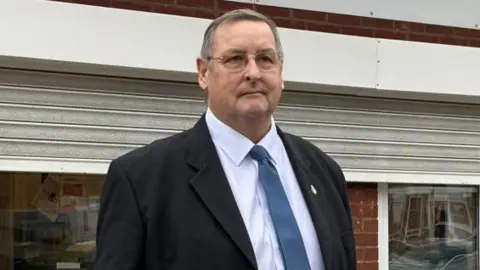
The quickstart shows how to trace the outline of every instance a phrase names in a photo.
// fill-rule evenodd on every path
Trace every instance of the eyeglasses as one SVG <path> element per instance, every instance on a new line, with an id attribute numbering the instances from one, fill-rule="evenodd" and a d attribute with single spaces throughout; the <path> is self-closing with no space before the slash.
<path id="1" fill-rule="evenodd" d="M 206 60 L 218 60 L 228 69 L 237 71 L 242 70 L 246 67 L 249 61 L 249 54 L 245 52 L 236 52 L 232 53 L 228 53 L 221 57 L 210 57 Z M 269 70 L 277 67 L 282 59 L 281 55 L 273 51 L 266 51 L 252 54 L 255 62 L 258 68 L 264 70 Z"/>

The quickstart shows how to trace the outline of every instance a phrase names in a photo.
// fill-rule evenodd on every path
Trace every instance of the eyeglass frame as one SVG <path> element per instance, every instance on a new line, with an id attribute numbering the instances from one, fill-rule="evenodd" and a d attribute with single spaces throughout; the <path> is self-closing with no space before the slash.
<path id="1" fill-rule="evenodd" d="M 217 60 L 223 65 L 227 67 L 227 69 L 239 71 L 245 69 L 248 64 L 250 57 L 249 58 L 250 55 L 254 56 L 254 60 L 256 65 L 260 68 L 264 70 L 270 70 L 273 68 L 278 66 L 278 64 L 282 64 L 283 62 L 283 54 L 270 49 L 266 49 L 268 50 L 264 50 L 254 53 L 249 53 L 245 51 L 235 50 L 228 52 L 222 56 L 218 57 L 210 57 L 212 56 L 207 57 L 206 61 Z M 258 55 L 262 55 L 263 54 L 271 54 L 275 56 L 276 61 L 277 62 L 273 63 L 272 67 L 266 68 L 262 68 L 261 65 L 258 65 L 256 58 Z M 226 66 L 228 59 L 226 60 L 224 59 L 230 57 L 228 56 L 232 56 L 233 57 L 239 55 L 246 56 L 244 62 L 238 67 L 230 67 Z"/>

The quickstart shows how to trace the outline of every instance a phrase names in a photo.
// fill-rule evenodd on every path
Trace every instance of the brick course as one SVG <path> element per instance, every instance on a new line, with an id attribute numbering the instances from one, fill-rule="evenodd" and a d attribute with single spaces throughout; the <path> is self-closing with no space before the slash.
<path id="1" fill-rule="evenodd" d="M 352 223 L 355 234 L 358 270 L 378 270 L 378 203 L 377 184 L 349 183 L 348 187 L 350 204 L 352 215 Z"/>
<path id="2" fill-rule="evenodd" d="M 141 11 L 171 14 L 184 16 L 206 18 L 213 18 L 229 10 L 246 7 L 255 9 L 270 17 L 281 27 L 358 36 L 415 41 L 417 42 L 436 43 L 464 46 L 480 47 L 480 29 L 471 29 L 398 21 L 329 13 L 276 7 L 253 4 L 247 4 L 217 0 L 51 0 L 58 1 Z"/>

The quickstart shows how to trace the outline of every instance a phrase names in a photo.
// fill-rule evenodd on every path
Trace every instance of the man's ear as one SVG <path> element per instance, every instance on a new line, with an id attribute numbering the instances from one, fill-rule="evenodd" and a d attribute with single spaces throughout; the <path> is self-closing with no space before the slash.
<path id="1" fill-rule="evenodd" d="M 200 87 L 204 90 L 206 90 L 208 86 L 208 62 L 200 57 L 196 59 L 196 64 L 198 76 L 198 82 Z"/>

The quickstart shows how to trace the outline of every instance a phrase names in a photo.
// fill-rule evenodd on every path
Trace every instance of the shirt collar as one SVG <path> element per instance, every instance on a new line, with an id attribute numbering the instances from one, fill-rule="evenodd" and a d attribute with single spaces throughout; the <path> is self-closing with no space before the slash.
<path id="1" fill-rule="evenodd" d="M 205 116 L 207 125 L 213 141 L 222 149 L 238 167 L 248 154 L 250 150 L 255 144 L 246 137 L 222 122 L 214 115 L 212 111 L 208 108 Z M 272 117 L 270 130 L 258 144 L 262 146 L 266 149 L 274 163 L 275 163 L 278 156 L 276 149 L 277 144 L 280 139 L 278 135 L 273 117 Z"/>

